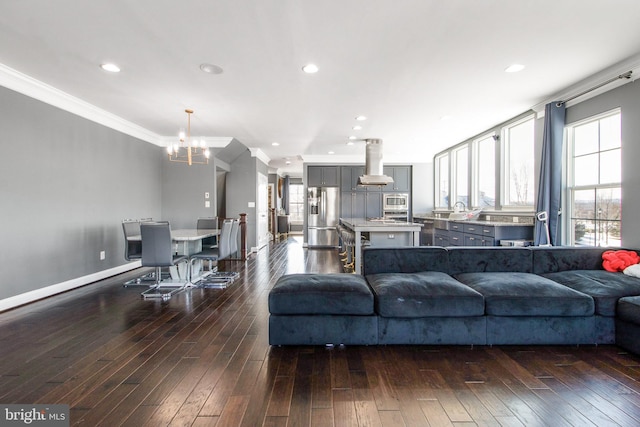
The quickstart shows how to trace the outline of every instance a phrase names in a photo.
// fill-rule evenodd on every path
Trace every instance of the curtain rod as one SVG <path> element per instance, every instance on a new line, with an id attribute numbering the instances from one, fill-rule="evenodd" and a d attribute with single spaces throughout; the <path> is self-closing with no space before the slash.
<path id="1" fill-rule="evenodd" d="M 556 104 L 557 108 L 561 106 L 572 100 L 582 96 L 588 93 L 620 79 L 630 79 L 632 74 L 632 70 L 627 72 L 619 75 L 600 84 L 582 92 L 571 97 L 565 100 L 559 101 Z"/>

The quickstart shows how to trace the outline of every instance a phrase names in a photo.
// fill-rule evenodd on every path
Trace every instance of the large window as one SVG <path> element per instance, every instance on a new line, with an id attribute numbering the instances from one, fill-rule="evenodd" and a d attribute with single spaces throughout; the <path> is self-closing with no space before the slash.
<path id="1" fill-rule="evenodd" d="M 570 154 L 570 161 L 568 177 L 569 206 L 570 214 L 569 238 L 571 244 L 594 246 L 621 246 L 621 214 L 622 208 L 621 185 L 621 116 L 619 110 L 612 112 L 569 126 L 567 130 Z"/>
<path id="2" fill-rule="evenodd" d="M 435 202 L 436 208 L 443 209 L 449 209 L 449 155 L 447 153 L 435 157 Z"/>
<path id="3" fill-rule="evenodd" d="M 454 196 L 452 208 L 457 204 L 463 203 L 464 208 L 469 207 L 469 192 L 468 188 L 469 178 L 469 149 L 467 145 L 453 150 L 454 158 L 453 170 L 454 188 Z"/>
<path id="4" fill-rule="evenodd" d="M 474 208 L 494 208 L 496 200 L 496 176 L 495 159 L 496 155 L 495 138 L 493 134 L 474 140 L 473 145 L 473 172 L 472 179 L 474 190 L 472 204 Z"/>
<path id="5" fill-rule="evenodd" d="M 503 129 L 503 200 L 502 205 L 520 209 L 525 208 L 533 209 L 534 201 L 534 119 L 533 115 Z"/>
<path id="6" fill-rule="evenodd" d="M 304 206 L 306 201 L 304 191 L 303 184 L 293 183 L 289 185 L 289 209 L 290 219 L 291 223 L 302 223 L 304 216 Z"/>

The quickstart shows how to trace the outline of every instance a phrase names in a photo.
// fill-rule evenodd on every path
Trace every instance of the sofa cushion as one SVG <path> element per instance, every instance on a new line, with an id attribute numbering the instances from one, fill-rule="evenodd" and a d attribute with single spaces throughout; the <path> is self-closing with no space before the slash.
<path id="1" fill-rule="evenodd" d="M 640 296 L 634 296 L 632 297 L 624 297 L 620 299 L 617 303 L 617 317 L 628 322 L 635 324 L 640 325 Z"/>
<path id="2" fill-rule="evenodd" d="M 640 279 L 620 273 L 614 273 L 603 270 L 568 270 L 554 273 L 544 274 L 543 277 L 550 279 L 563 285 L 576 290 L 593 297 L 595 301 L 595 312 L 600 315 L 611 317 L 615 316 L 617 302 L 620 297 L 640 295 Z"/>
<path id="3" fill-rule="evenodd" d="M 411 247 L 385 248 L 368 247 L 363 250 L 362 260 L 363 266 L 363 273 L 365 276 L 373 274 L 384 273 L 413 273 L 425 271 L 437 271 L 447 273 L 449 268 L 448 257 L 448 253 L 446 249 L 439 247 Z"/>
<path id="4" fill-rule="evenodd" d="M 269 310 L 271 314 L 335 314 L 368 315 L 373 314 L 373 295 L 369 286 L 363 276 L 351 274 L 299 274 L 285 275 L 279 278 L 277 282 L 269 294 Z"/>
<path id="5" fill-rule="evenodd" d="M 428 271 L 417 273 L 384 273 L 365 276 L 375 295 L 376 312 L 383 317 L 399 317 L 406 318 L 429 317 L 457 317 L 480 316 L 484 314 L 484 303 L 482 295 L 457 281 L 445 273 Z"/>
<path id="6" fill-rule="evenodd" d="M 594 314 L 594 303 L 591 297 L 582 293 L 561 285 L 553 281 L 533 274 L 513 272 L 493 272 L 489 273 L 466 273 L 455 275 L 456 279 L 481 293 L 485 299 L 485 307 L 487 315 L 502 316 L 589 316 Z"/>
<path id="7" fill-rule="evenodd" d="M 533 255 L 533 273 L 542 275 L 544 274 L 564 271 L 569 270 L 602 270 L 602 254 L 608 249 L 600 247 L 530 247 Z"/>
<path id="8" fill-rule="evenodd" d="M 528 248 L 486 247 L 447 247 L 449 254 L 449 273 L 452 275 L 463 273 L 484 272 L 518 272 L 529 273 L 532 269 L 532 256 L 531 252 Z"/>

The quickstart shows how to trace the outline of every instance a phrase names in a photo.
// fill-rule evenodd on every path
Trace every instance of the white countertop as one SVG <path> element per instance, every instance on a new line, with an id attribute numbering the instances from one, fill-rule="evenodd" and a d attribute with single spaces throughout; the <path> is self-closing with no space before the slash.
<path id="1" fill-rule="evenodd" d="M 371 220 L 363 218 L 340 218 L 340 220 L 345 226 L 354 230 L 355 231 L 387 231 L 391 230 L 402 231 L 419 231 L 423 224 L 401 221 L 385 220 L 383 221 Z"/>

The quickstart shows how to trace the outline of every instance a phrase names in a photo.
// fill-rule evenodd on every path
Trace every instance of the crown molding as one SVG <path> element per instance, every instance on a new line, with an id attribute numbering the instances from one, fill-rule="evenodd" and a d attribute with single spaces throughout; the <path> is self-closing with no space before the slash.
<path id="1" fill-rule="evenodd" d="M 271 160 L 260 148 L 253 147 L 249 147 L 250 152 L 252 157 L 256 157 L 257 158 L 267 165 L 268 165 Z"/>
<path id="2" fill-rule="evenodd" d="M 161 146 L 161 137 L 157 134 L 71 95 L 4 65 L 0 63 L 0 85 L 17 92 L 97 123 L 150 143 Z"/>
<path id="3" fill-rule="evenodd" d="M 223 148 L 227 146 L 233 139 L 232 137 L 202 137 L 205 141 L 207 147 L 212 148 Z M 178 136 L 163 136 L 159 138 L 159 144 L 157 144 L 161 146 L 166 147 L 175 143 L 178 142 Z"/>

